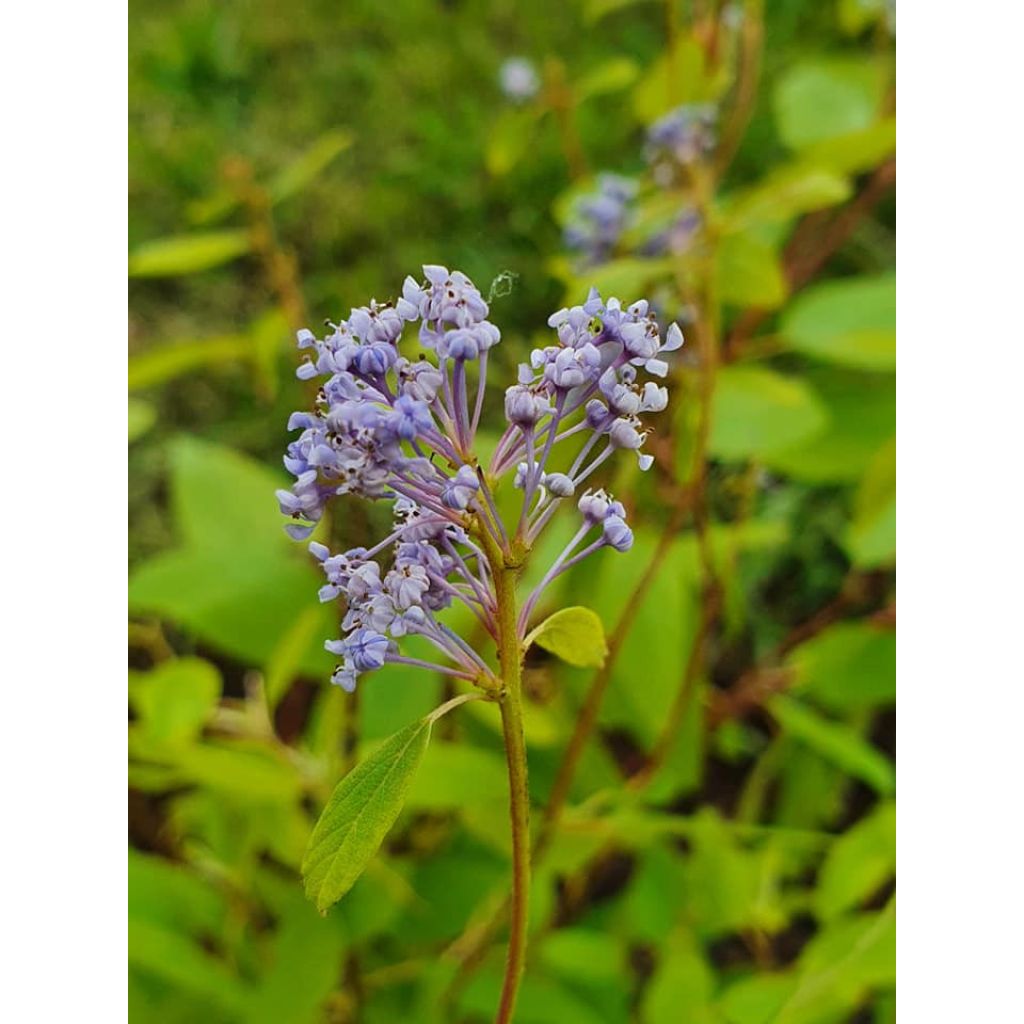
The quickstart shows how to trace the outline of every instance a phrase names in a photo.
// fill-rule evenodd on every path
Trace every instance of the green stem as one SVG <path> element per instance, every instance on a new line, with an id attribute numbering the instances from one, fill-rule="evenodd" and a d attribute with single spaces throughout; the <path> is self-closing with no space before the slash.
<path id="1" fill-rule="evenodd" d="M 529 800 L 526 751 L 522 715 L 521 652 L 517 629 L 516 584 L 516 568 L 507 566 L 499 552 L 494 574 L 498 616 L 498 649 L 504 692 L 500 703 L 509 780 L 513 870 L 510 931 L 506 970 L 495 1024 L 507 1024 L 511 1019 L 524 966 L 527 938 L 530 873 Z"/>

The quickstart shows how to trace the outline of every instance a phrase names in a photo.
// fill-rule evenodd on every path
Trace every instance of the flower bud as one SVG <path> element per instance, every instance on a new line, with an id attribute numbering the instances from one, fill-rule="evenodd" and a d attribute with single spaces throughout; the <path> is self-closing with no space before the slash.
<path id="1" fill-rule="evenodd" d="M 633 533 L 621 516 L 611 515 L 605 518 L 603 524 L 603 533 L 605 541 L 616 550 L 622 552 L 628 551 L 633 543 Z"/>
<path id="2" fill-rule="evenodd" d="M 560 498 L 570 497 L 574 494 L 575 486 L 571 478 L 566 473 L 554 473 L 545 475 L 544 484 L 549 492 L 554 496 Z"/>

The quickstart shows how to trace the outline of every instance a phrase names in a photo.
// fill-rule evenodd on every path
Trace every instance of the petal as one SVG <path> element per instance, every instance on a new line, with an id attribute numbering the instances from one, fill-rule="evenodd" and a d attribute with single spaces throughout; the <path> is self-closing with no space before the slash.
<path id="1" fill-rule="evenodd" d="M 661 347 L 661 352 L 670 352 L 680 349 L 684 343 L 684 338 L 682 332 L 677 323 L 673 322 L 669 327 L 666 333 L 666 338 L 664 343 Z"/>
<path id="2" fill-rule="evenodd" d="M 646 370 L 657 377 L 664 378 L 667 374 L 669 367 L 667 363 L 661 360 L 655 359 L 648 359 L 644 365 Z"/>

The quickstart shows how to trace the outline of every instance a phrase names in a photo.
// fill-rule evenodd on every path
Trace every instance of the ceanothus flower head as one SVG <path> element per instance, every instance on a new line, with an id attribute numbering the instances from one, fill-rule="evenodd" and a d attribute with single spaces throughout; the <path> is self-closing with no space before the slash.
<path id="1" fill-rule="evenodd" d="M 502 337 L 479 290 L 464 273 L 428 264 L 420 281 L 407 276 L 399 300 L 356 307 L 321 340 L 308 330 L 298 332 L 297 345 L 306 355 L 296 375 L 320 382 L 312 409 L 293 413 L 287 427 L 298 435 L 287 446 L 284 462 L 295 483 L 276 494 L 292 537 L 308 537 L 335 496 L 345 494 L 393 504 L 393 531 L 377 545 L 334 554 L 316 540 L 309 546 L 325 577 L 319 599 L 343 602 L 342 637 L 326 647 L 342 658 L 332 681 L 351 690 L 360 675 L 393 662 L 408 662 L 474 682 L 492 677 L 488 662 L 439 618 L 456 601 L 467 606 L 492 637 L 499 634 L 493 551 L 529 550 L 561 502 L 577 496 L 592 473 L 622 448 L 636 452 L 643 470 L 654 460 L 640 450 L 650 429 L 644 418 L 667 407 L 669 389 L 640 375 L 666 376 L 665 354 L 680 347 L 683 335 L 674 323 L 663 336 L 646 300 L 627 305 L 592 290 L 583 303 L 551 315 L 552 343 L 535 350 L 503 397 L 507 426 L 486 469 L 474 453 L 487 379 L 487 353 Z M 601 490 L 586 489 L 578 499 L 581 527 L 523 606 L 517 627 L 523 637 L 531 611 L 550 580 L 602 547 L 625 552 L 633 542 L 624 507 Z M 424 638 L 444 656 L 444 666 L 403 657 L 395 641 L 412 633 Z M 502 523 L 493 491 L 505 480 L 522 493 L 518 520 Z M 411 360 L 399 350 L 407 328 L 428 348 L 427 356 Z M 607 198 L 627 202 L 631 189 L 613 179 L 603 183 Z"/>

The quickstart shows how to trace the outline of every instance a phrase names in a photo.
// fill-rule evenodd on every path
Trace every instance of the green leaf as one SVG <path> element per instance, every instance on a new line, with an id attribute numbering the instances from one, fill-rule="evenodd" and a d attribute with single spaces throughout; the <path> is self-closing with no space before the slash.
<path id="1" fill-rule="evenodd" d="M 778 974 L 759 974 L 739 980 L 726 988 L 718 1001 L 718 1007 L 728 1024 L 770 1024 L 781 1007 L 796 989 L 797 981 L 792 973 Z"/>
<path id="2" fill-rule="evenodd" d="M 872 746 L 847 725 L 827 719 L 795 699 L 780 694 L 773 697 L 766 703 L 769 711 L 787 731 L 821 756 L 855 777 L 860 779 L 884 796 L 890 796 L 895 790 L 895 775 L 892 763 L 886 756 Z"/>
<path id="3" fill-rule="evenodd" d="M 625 949 L 620 939 L 606 932 L 577 927 L 567 927 L 555 931 L 545 938 L 539 949 L 539 959 L 549 971 L 569 981 L 627 983 Z"/>
<path id="4" fill-rule="evenodd" d="M 143 719 L 147 734 L 157 740 L 170 743 L 179 743 L 196 737 L 218 703 L 222 687 L 220 675 L 215 666 L 198 658 L 182 658 L 163 663 L 152 671 L 133 678 L 130 685 L 131 702 Z"/>
<path id="5" fill-rule="evenodd" d="M 633 61 L 623 56 L 602 62 L 581 76 L 575 84 L 574 89 L 578 102 L 597 96 L 622 90 L 633 84 L 638 77 L 639 69 Z"/>
<path id="6" fill-rule="evenodd" d="M 353 143 L 353 133 L 340 129 L 329 131 L 320 137 L 299 157 L 275 175 L 268 186 L 268 191 L 273 202 L 279 202 L 299 192 L 314 180 L 341 153 L 348 149 Z"/>
<path id="7" fill-rule="evenodd" d="M 896 441 L 894 437 L 889 443 L 881 448 L 870 463 L 856 495 L 854 517 L 847 539 L 847 546 L 854 564 L 862 568 L 876 568 L 893 564 L 896 551 Z"/>
<path id="8" fill-rule="evenodd" d="M 795 649 L 786 662 L 796 673 L 795 687 L 818 703 L 833 711 L 840 713 L 872 708 L 894 701 L 896 694 L 896 639 L 894 630 L 880 629 L 863 622 L 836 624 Z"/>
<path id="9" fill-rule="evenodd" d="M 231 449 L 192 437 L 182 436 L 170 445 L 172 507 L 177 525 L 190 547 L 214 548 L 252 544 L 299 550 L 283 529 L 285 519 L 281 514 L 274 496 L 275 489 L 289 486 L 285 475 Z"/>
<path id="10" fill-rule="evenodd" d="M 814 483 L 831 482 L 854 483 L 867 471 L 880 447 L 892 437 L 896 427 L 896 388 L 894 375 L 859 372 L 821 365 L 808 367 L 801 378 L 812 387 L 825 404 L 830 419 L 827 429 L 803 444 L 766 456 L 768 465 L 798 480 Z"/>
<path id="11" fill-rule="evenodd" d="M 310 643 L 297 666 L 304 672 L 321 675 L 330 669 L 331 659 L 322 648 L 322 638 L 332 635 L 331 610 L 316 603 L 317 575 L 305 551 L 286 536 L 273 494 L 275 488 L 288 485 L 286 476 L 237 452 L 193 438 L 180 438 L 171 447 L 171 506 L 185 547 L 159 555 L 136 568 L 129 581 L 130 610 L 160 614 L 190 629 L 199 637 L 250 664 L 267 664 L 302 610 L 313 607 L 322 625 L 317 631 L 309 623 Z"/>
<path id="12" fill-rule="evenodd" d="M 670 278 L 673 271 L 673 261 L 665 259 L 622 258 L 610 261 L 587 270 L 584 276 L 573 281 L 566 300 L 575 303 L 593 286 L 606 296 L 614 296 L 622 299 L 624 304 L 633 301 L 644 293 L 653 284 Z"/>
<path id="13" fill-rule="evenodd" d="M 247 991 L 240 979 L 221 961 L 207 954 L 186 935 L 146 920 L 129 918 L 128 962 L 130 967 L 143 972 L 175 987 L 200 996 L 219 1011 L 238 1011 L 245 1000 Z"/>
<path id="14" fill-rule="evenodd" d="M 507 771 L 504 759 L 499 754 L 463 743 L 439 743 L 430 748 L 409 788 L 405 803 L 411 808 L 433 811 L 477 805 L 502 806 L 507 800 Z M 483 709 L 497 719 L 492 706 Z"/>
<path id="15" fill-rule="evenodd" d="M 682 932 L 674 935 L 661 949 L 656 971 L 644 993 L 643 1020 L 651 1024 L 677 1024 L 682 1021 L 698 1024 L 708 1024 L 715 1019 L 711 1006 L 711 999 L 714 986 L 714 975 L 692 933 Z"/>
<path id="16" fill-rule="evenodd" d="M 895 907 L 892 901 L 883 911 L 838 919 L 813 937 L 802 952 L 798 964 L 798 984 L 772 1020 L 773 1024 L 819 1024 L 822 1020 L 846 1020 L 874 989 L 893 987 L 895 980 L 896 957 L 895 940 Z"/>
<path id="17" fill-rule="evenodd" d="M 775 88 L 773 100 L 779 135 L 784 143 L 792 149 L 800 149 L 808 145 L 868 128 L 879 114 L 888 78 L 885 68 L 860 58 L 816 60 L 799 63 L 784 73 Z"/>
<path id="18" fill-rule="evenodd" d="M 601 619 L 590 609 L 580 606 L 575 606 L 557 611 L 536 627 L 525 639 L 524 650 L 535 643 L 571 665 L 579 667 L 601 667 L 607 655 L 607 646 Z"/>
<path id="19" fill-rule="evenodd" d="M 865 128 L 819 142 L 802 149 L 801 158 L 808 163 L 841 174 L 857 174 L 874 168 L 894 154 L 896 147 L 896 117 L 886 117 Z"/>
<path id="20" fill-rule="evenodd" d="M 715 269 L 718 293 L 722 302 L 739 306 L 772 309 L 781 305 L 786 297 L 788 288 L 783 269 L 775 247 L 749 233 L 725 235 L 717 249 Z"/>
<path id="21" fill-rule="evenodd" d="M 322 639 L 321 633 L 325 620 L 317 606 L 311 605 L 304 609 L 278 640 L 266 665 L 264 680 L 264 687 L 267 703 L 271 710 L 275 709 L 301 671 L 304 657 L 318 638 Z"/>
<path id="22" fill-rule="evenodd" d="M 323 1021 L 323 1005 L 337 984 L 338 966 L 344 951 L 345 931 L 340 921 L 324 919 L 318 916 L 289 879 L 280 886 L 287 889 L 274 901 L 273 910 L 277 922 L 269 959 L 254 989 L 250 990 L 244 1015 L 245 1024 L 319 1024 Z"/>
<path id="23" fill-rule="evenodd" d="M 524 157 L 534 141 L 537 118 L 537 112 L 533 107 L 514 108 L 510 107 L 502 111 L 492 124 L 485 151 L 485 163 L 489 172 L 496 177 L 501 177 L 509 173 Z"/>
<path id="24" fill-rule="evenodd" d="M 720 371 L 714 399 L 713 418 L 709 447 L 712 454 L 727 459 L 758 458 L 784 451 L 821 433 L 828 424 L 827 412 L 822 402 L 807 383 L 796 378 L 786 377 L 764 367 L 749 365 L 726 366 Z"/>
<path id="25" fill-rule="evenodd" d="M 778 168 L 754 185 L 737 193 L 732 194 L 723 201 L 723 231 L 732 232 L 756 224 L 773 224 L 789 220 L 799 215 L 838 204 L 849 198 L 852 189 L 846 177 L 813 165 L 808 162 Z"/>
<path id="26" fill-rule="evenodd" d="M 349 890 L 376 852 L 402 809 L 410 784 L 429 742 L 432 721 L 429 716 L 395 734 L 349 773 L 336 788 L 314 829 L 302 865 L 306 894 L 324 913 Z"/>
<path id="27" fill-rule="evenodd" d="M 251 355 L 252 347 L 250 340 L 244 335 L 222 335 L 198 340 L 188 340 L 159 345 L 131 357 L 128 363 L 128 389 L 132 391 L 161 384 L 196 369 L 245 360 Z"/>
<path id="28" fill-rule="evenodd" d="M 845 833 L 832 845 L 820 870 L 815 891 L 815 909 L 819 918 L 827 920 L 855 907 L 874 894 L 895 872 L 896 860 L 896 811 L 894 802 L 886 801 Z"/>
<path id="29" fill-rule="evenodd" d="M 614 12 L 644 3 L 649 4 L 656 0 L 584 0 L 584 19 L 589 25 Z"/>
<path id="30" fill-rule="evenodd" d="M 129 255 L 128 268 L 130 277 L 161 277 L 186 275 L 210 269 L 232 261 L 250 250 L 250 238 L 248 232 L 241 230 L 224 230 L 172 236 L 143 243 Z"/>
<path id="31" fill-rule="evenodd" d="M 827 282 L 809 289 L 796 298 L 782 318 L 779 332 L 793 348 L 822 360 L 870 370 L 892 370 L 896 364 L 896 275 L 888 274 Z"/>
<path id="32" fill-rule="evenodd" d="M 202 639 L 249 664 L 265 665 L 275 652 L 299 609 L 316 606 L 317 576 L 301 551 L 247 542 L 229 548 L 195 547 L 164 553 L 138 566 L 129 579 L 129 609 L 134 613 L 154 613 L 180 624 Z M 303 671 L 315 676 L 329 673 L 333 660 L 322 648 L 322 639 L 336 633 L 336 622 L 332 625 L 330 608 L 319 606 L 323 627 L 300 662 Z"/>
<path id="33" fill-rule="evenodd" d="M 150 430 L 155 423 L 157 418 L 156 409 L 149 403 L 139 399 L 128 397 L 128 440 L 129 444 L 141 437 Z"/>
<path id="34" fill-rule="evenodd" d="M 728 82 L 723 76 L 712 74 L 708 67 L 705 49 L 696 37 L 687 35 L 679 38 L 673 50 L 664 54 L 653 63 L 637 84 L 633 92 L 634 108 L 639 119 L 648 124 L 680 104 L 702 102 L 715 99 Z"/>

